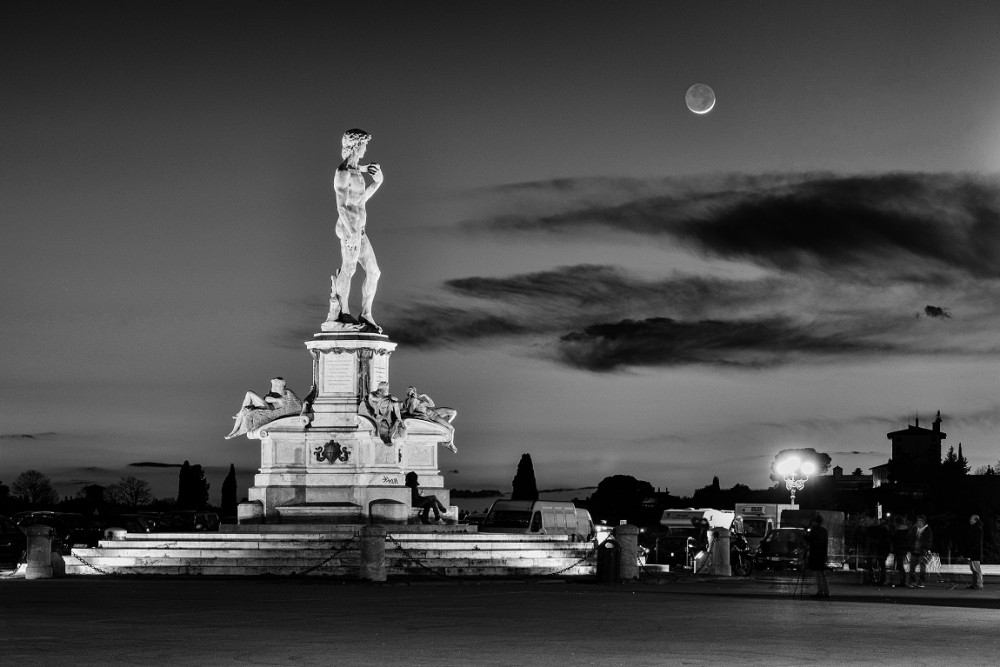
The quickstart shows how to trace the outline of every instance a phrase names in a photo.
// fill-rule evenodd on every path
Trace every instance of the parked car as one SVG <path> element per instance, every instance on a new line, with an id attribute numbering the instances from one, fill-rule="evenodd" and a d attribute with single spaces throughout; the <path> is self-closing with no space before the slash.
<path id="1" fill-rule="evenodd" d="M 151 533 L 156 531 L 157 525 L 157 521 L 151 516 L 140 514 L 124 514 L 108 518 L 104 520 L 105 529 L 120 528 L 125 530 L 130 533 Z"/>
<path id="2" fill-rule="evenodd" d="M 774 529 L 763 538 L 753 560 L 753 571 L 758 571 L 775 570 L 773 571 L 801 570 L 804 564 L 804 557 L 805 551 L 804 540 L 806 532 L 805 528 L 795 528 L 783 527 Z"/>
<path id="3" fill-rule="evenodd" d="M 220 519 L 216 513 L 187 510 L 161 513 L 156 517 L 157 521 L 156 532 L 184 532 L 207 531 L 219 531 Z"/>
<path id="4" fill-rule="evenodd" d="M 0 564 L 13 566 L 23 561 L 26 548 L 26 534 L 9 518 L 4 516 L 0 516 Z"/>
<path id="5" fill-rule="evenodd" d="M 486 533 L 561 534 L 570 535 L 579 540 L 588 541 L 595 537 L 595 527 L 588 509 L 577 508 L 571 501 L 564 501 L 540 499 L 535 501 L 525 500 L 498 500 L 494 502 L 479 528 L 479 532 Z"/>
<path id="6" fill-rule="evenodd" d="M 54 529 L 53 550 L 65 554 L 69 554 L 73 547 L 96 547 L 103 536 L 103 526 L 100 522 L 76 513 L 67 513 L 47 511 L 36 511 L 23 516 L 18 523 L 19 528 L 23 529 L 33 525 L 46 525 Z"/>

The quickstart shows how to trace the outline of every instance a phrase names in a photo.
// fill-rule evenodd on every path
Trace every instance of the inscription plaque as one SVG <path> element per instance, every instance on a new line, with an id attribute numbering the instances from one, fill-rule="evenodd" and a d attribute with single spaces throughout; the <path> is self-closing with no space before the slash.
<path id="1" fill-rule="evenodd" d="M 333 393 L 354 393 L 354 371 L 355 359 L 353 354 L 325 354 L 324 356 L 322 392 L 326 394 Z"/>
<path id="2" fill-rule="evenodd" d="M 372 387 L 377 387 L 379 382 L 388 381 L 388 358 L 384 356 L 381 356 L 373 359 L 371 373 Z"/>

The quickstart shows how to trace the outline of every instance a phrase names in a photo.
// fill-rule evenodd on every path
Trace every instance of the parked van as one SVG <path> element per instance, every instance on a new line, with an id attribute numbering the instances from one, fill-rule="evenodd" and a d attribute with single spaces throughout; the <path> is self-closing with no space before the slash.
<path id="1" fill-rule="evenodd" d="M 561 534 L 570 535 L 579 540 L 592 540 L 595 534 L 595 527 L 588 510 L 578 508 L 570 501 L 539 500 L 535 501 L 508 500 L 497 500 L 492 505 L 485 519 L 479 528 L 479 532 L 490 533 L 533 534 Z"/>

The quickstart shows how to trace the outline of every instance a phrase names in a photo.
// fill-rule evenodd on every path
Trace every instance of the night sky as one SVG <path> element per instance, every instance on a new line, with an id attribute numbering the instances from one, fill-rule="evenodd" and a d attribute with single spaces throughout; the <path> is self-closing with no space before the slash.
<path id="1" fill-rule="evenodd" d="M 848 471 L 886 462 L 888 433 L 941 411 L 950 446 L 960 443 L 974 468 L 1000 459 L 1000 179 L 1000 7 L 994 2 L 654 2 L 187 3 L 7 2 L 0 12 L 0 211 L 2 222 L 0 480 L 8 484 L 27 467 L 49 474 L 63 495 L 129 474 L 151 481 L 158 496 L 175 495 L 177 468 L 184 459 L 205 466 L 215 502 L 229 463 L 236 464 L 243 497 L 259 464 L 259 442 L 223 439 L 247 389 L 263 393 L 277 374 L 302 398 L 309 390 L 312 363 L 304 346 L 326 316 L 330 274 L 340 265 L 332 178 L 344 130 L 360 126 L 373 134 L 367 157 L 383 166 L 386 182 L 368 205 L 368 231 L 383 271 L 373 315 L 397 343 L 389 377 L 397 396 L 410 384 L 457 411 L 457 455 L 441 450 L 441 467 L 449 487 L 508 489 L 520 455 L 530 451 L 540 489 L 592 485 L 611 474 L 627 474 L 685 495 L 711 481 L 765 487 L 775 451 L 813 446 Z M 688 85 L 711 84 L 719 99 L 711 114 L 694 115 L 683 104 Z"/>

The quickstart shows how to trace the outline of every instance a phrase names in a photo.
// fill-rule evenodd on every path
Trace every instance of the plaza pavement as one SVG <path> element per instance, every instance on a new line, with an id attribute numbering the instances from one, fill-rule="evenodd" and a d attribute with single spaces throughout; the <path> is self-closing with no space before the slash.
<path id="1" fill-rule="evenodd" d="M 90 576 L 46 580 L 0 579 L 0 665 L 399 665 L 403 666 L 526 665 L 995 665 L 1000 659 L 1000 579 L 988 578 L 986 591 L 966 591 L 967 577 L 935 582 L 922 589 L 874 588 L 842 576 L 831 577 L 832 600 L 818 601 L 798 594 L 796 579 L 697 579 L 689 576 L 647 577 L 621 586 L 574 580 L 500 581 L 441 579 L 392 581 L 382 584 L 315 578 L 139 578 Z"/>

